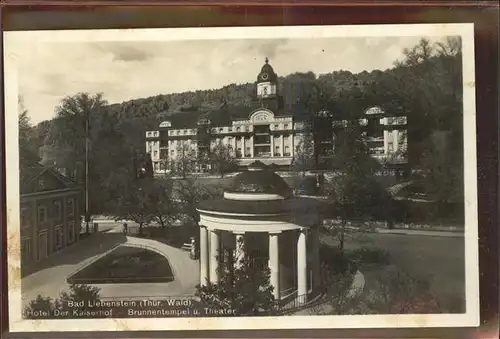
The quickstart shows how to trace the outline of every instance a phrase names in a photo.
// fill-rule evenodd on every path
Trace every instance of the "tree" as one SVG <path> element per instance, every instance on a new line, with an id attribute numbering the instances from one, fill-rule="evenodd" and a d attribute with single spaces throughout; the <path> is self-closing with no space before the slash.
<path id="1" fill-rule="evenodd" d="M 35 129 L 32 125 L 28 113 L 23 104 L 22 98 L 20 98 L 18 102 L 19 114 L 19 143 L 20 171 L 22 171 L 27 167 L 35 163 L 37 163 L 41 160 L 38 154 L 38 147 L 36 143 L 35 134 Z"/>
<path id="2" fill-rule="evenodd" d="M 173 158 L 173 164 L 176 172 L 180 174 L 185 179 L 187 174 L 192 172 L 195 170 L 196 162 L 196 152 L 191 146 L 191 145 L 186 142 L 181 142 L 181 144 L 177 147 L 175 160 Z"/>
<path id="3" fill-rule="evenodd" d="M 56 116 L 50 132 L 45 143 L 61 149 L 69 148 L 71 152 L 64 153 L 65 158 L 61 158 L 57 159 L 57 163 L 61 166 L 69 169 L 69 173 L 73 173 L 76 168 L 83 174 L 83 169 L 75 167 L 85 165 L 85 151 L 87 141 L 91 147 L 99 135 L 102 123 L 104 107 L 107 103 L 103 98 L 102 94 L 77 93 L 76 95 L 64 97 L 61 101 L 60 105 L 56 107 Z M 85 181 L 84 177 L 77 177 L 78 181 L 83 182 Z"/>
<path id="4" fill-rule="evenodd" d="M 30 301 L 28 305 L 24 309 L 24 317 L 31 318 L 33 314 L 35 314 L 38 312 L 49 312 L 51 315 L 57 307 L 58 303 L 57 304 L 57 299 L 55 300 L 49 297 L 44 297 L 39 294 L 35 299 Z"/>
<path id="5" fill-rule="evenodd" d="M 334 212 L 340 217 L 341 223 L 338 230 L 339 242 L 339 248 L 342 256 L 344 252 L 344 244 L 348 221 L 351 219 L 363 217 L 377 217 L 381 210 L 386 211 L 389 203 L 390 196 L 380 184 L 375 180 L 375 173 L 379 170 L 380 166 L 377 161 L 371 157 L 366 146 L 363 141 L 357 120 L 349 121 L 347 128 L 339 136 L 335 150 L 333 163 L 335 167 L 335 172 L 332 178 L 326 184 L 326 192 L 330 203 Z M 390 213 L 386 213 L 384 217 L 390 217 Z"/>
<path id="6" fill-rule="evenodd" d="M 234 156 L 230 147 L 220 142 L 212 149 L 209 155 L 209 162 L 211 165 L 213 170 L 219 174 L 223 178 L 225 174 L 237 168 L 238 164 L 237 160 Z"/>
<path id="7" fill-rule="evenodd" d="M 449 133 L 440 133 L 442 138 L 437 137 L 432 139 L 444 139 L 444 143 L 437 141 L 429 141 L 430 145 L 428 146 L 423 158 L 424 175 L 421 183 L 429 198 L 437 202 L 437 212 L 441 213 L 449 209 L 445 204 L 463 200 L 463 168 L 458 165 L 461 161 L 462 155 L 451 150 L 448 146 Z"/>
<path id="8" fill-rule="evenodd" d="M 155 180 L 149 183 L 148 192 L 150 205 L 150 209 L 152 220 L 155 221 L 163 228 L 170 226 L 173 222 L 179 216 L 180 208 L 179 204 L 174 200 L 173 193 L 173 181 L 170 179 L 165 179 L 161 180 Z"/>
<path id="9" fill-rule="evenodd" d="M 60 293 L 59 302 L 63 307 L 67 307 L 69 301 L 74 302 L 82 302 L 82 301 L 86 304 L 91 301 L 99 300 L 100 296 L 99 297 L 100 289 L 96 287 L 83 284 L 71 284 L 69 288 L 69 292 L 63 291 Z"/>
<path id="10" fill-rule="evenodd" d="M 214 188 L 212 189 L 202 184 L 195 178 L 187 178 L 183 180 L 176 181 L 177 186 L 174 190 L 174 195 L 177 199 L 179 206 L 180 213 L 196 225 L 198 225 L 199 218 L 199 214 L 196 209 L 199 202 L 213 197 L 222 195 L 222 188 Z"/>
<path id="11" fill-rule="evenodd" d="M 95 301 L 100 299 L 100 289 L 98 288 L 87 285 L 71 284 L 69 288 L 69 293 L 65 291 L 60 292 L 59 298 L 55 298 L 45 297 L 40 294 L 25 307 L 23 311 L 25 317 L 28 318 L 39 317 L 34 315 L 38 312 L 46 312 L 47 316 L 44 318 L 49 318 L 53 317 L 54 311 L 58 310 L 62 311 L 66 310 L 71 311 L 80 308 L 86 308 L 87 303 L 90 301 Z M 83 301 L 85 302 L 83 307 L 77 306 L 68 307 L 68 303 L 69 301 L 77 303 Z"/>
<path id="12" fill-rule="evenodd" d="M 303 136 L 296 148 L 293 161 L 293 169 L 297 172 L 301 173 L 303 177 L 306 171 L 314 168 L 315 162 L 315 155 L 313 139 L 311 132 L 308 129 L 303 135 Z"/>
<path id="13" fill-rule="evenodd" d="M 441 306 L 434 296 L 430 293 L 428 281 L 414 278 L 404 271 L 393 266 L 388 266 L 382 270 L 374 277 L 372 282 L 364 293 L 363 297 L 358 300 L 357 311 L 350 313 L 373 314 L 407 314 L 438 313 L 442 312 Z"/>
<path id="14" fill-rule="evenodd" d="M 50 134 L 48 137 L 52 146 L 66 151 L 55 153 L 60 155 L 56 162 L 58 166 L 64 168 L 72 176 L 72 179 L 85 184 L 85 192 L 86 194 L 85 209 L 86 231 L 89 232 L 90 210 L 91 171 L 91 167 L 94 163 L 92 155 L 92 149 L 100 149 L 95 144 L 102 128 L 105 116 L 103 113 L 104 107 L 107 103 L 103 98 L 102 94 L 77 93 L 79 94 L 63 98 L 59 106 L 56 107 L 56 117 Z M 100 187 L 97 179 L 97 187 Z"/>
<path id="15" fill-rule="evenodd" d="M 220 260 L 218 271 L 219 277 L 219 283 L 208 283 L 202 286 L 198 285 L 196 293 L 204 303 L 215 308 L 226 307 L 234 311 L 235 315 L 239 316 L 262 315 L 271 315 L 276 309 L 277 303 L 272 292 L 274 287 L 270 283 L 270 270 L 259 265 L 255 261 L 250 255 L 245 255 L 243 258 L 239 258 L 238 262 L 235 266 L 234 260 Z M 221 254 L 226 258 L 232 258 L 233 255 L 232 250 L 225 249 Z M 244 250 L 244 244 L 240 242 L 239 246 Z"/>
<path id="16" fill-rule="evenodd" d="M 122 183 L 122 190 L 120 195 L 113 204 L 113 210 L 112 212 L 116 219 L 131 220 L 139 224 L 139 235 L 143 236 L 143 226 L 152 220 L 152 207 L 153 205 L 151 200 L 150 185 L 149 181 L 154 179 L 144 179 L 142 180 L 133 180 Z"/>
<path id="17" fill-rule="evenodd" d="M 160 170 L 163 170 L 165 176 L 169 176 L 169 175 L 172 170 L 174 166 L 171 159 L 170 158 L 168 152 L 168 150 L 160 150 L 160 161 L 159 166 Z"/>

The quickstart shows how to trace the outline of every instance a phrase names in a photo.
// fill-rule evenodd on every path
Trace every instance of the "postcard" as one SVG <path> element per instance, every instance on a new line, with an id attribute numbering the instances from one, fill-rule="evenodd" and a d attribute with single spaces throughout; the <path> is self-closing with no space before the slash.
<path id="1" fill-rule="evenodd" d="M 408 24 L 392 25 L 306 26 L 50 31 L 13 31 L 4 33 L 7 184 L 9 326 L 12 332 L 55 331 L 378 328 L 397 327 L 462 327 L 479 325 L 478 250 L 474 45 L 473 24 Z"/>

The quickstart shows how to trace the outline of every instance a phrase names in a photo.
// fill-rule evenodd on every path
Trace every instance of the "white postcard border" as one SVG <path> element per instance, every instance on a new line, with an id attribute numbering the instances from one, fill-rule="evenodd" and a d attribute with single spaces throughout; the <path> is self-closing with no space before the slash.
<path id="1" fill-rule="evenodd" d="M 9 328 L 13 332 L 80 331 L 203 330 L 274 329 L 378 328 L 407 327 L 466 327 L 479 325 L 479 290 L 477 192 L 475 80 L 474 45 L 474 25 L 469 24 L 429 24 L 316 26 L 261 27 L 138 29 L 108 30 L 40 31 L 4 32 L 5 106 L 7 224 Z M 33 44 L 42 42 L 125 41 L 158 41 L 224 39 L 330 38 L 341 37 L 383 37 L 422 36 L 461 36 L 463 49 L 464 160 L 465 218 L 466 313 L 460 314 L 319 316 L 245 317 L 203 318 L 80 319 L 54 320 L 25 320 L 21 319 L 20 230 L 18 123 L 18 99 L 17 62 L 19 58 L 11 49 L 18 41 L 27 39 Z"/>

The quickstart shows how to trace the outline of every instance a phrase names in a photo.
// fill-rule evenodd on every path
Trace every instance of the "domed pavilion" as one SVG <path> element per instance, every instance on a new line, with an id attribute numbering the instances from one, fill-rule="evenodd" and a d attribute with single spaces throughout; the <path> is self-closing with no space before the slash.
<path id="1" fill-rule="evenodd" d="M 315 199 L 294 196 L 292 190 L 282 177 L 271 171 L 262 163 L 258 161 L 249 166 L 249 170 L 234 177 L 229 188 L 224 191 L 223 198 L 204 201 L 198 207 L 200 218 L 200 284 L 205 285 L 209 282 L 215 283 L 219 282 L 219 261 L 230 260 L 235 265 L 246 255 L 256 262 L 270 269 L 270 280 L 275 298 L 285 303 L 297 298 L 303 304 L 315 294 L 320 286 L 320 268 L 318 227 L 321 221 L 321 204 Z M 219 253 L 233 253 L 233 258 L 222 257 Z"/>

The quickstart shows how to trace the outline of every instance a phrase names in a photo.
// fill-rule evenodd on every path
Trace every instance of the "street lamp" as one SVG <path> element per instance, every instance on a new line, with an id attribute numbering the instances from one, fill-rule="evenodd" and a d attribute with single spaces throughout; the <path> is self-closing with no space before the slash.
<path id="1" fill-rule="evenodd" d="M 88 110 L 85 115 L 85 216 L 86 230 L 86 234 L 89 234 L 90 213 L 89 206 L 89 140 L 89 123 L 90 115 Z"/>

